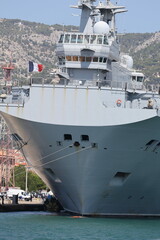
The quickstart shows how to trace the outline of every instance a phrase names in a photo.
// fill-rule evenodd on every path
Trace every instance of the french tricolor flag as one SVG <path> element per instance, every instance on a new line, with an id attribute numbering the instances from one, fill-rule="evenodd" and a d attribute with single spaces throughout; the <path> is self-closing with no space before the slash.
<path id="1" fill-rule="evenodd" d="M 44 67 L 42 64 L 38 64 L 31 61 L 29 61 L 29 72 L 42 72 L 42 71 Z"/>

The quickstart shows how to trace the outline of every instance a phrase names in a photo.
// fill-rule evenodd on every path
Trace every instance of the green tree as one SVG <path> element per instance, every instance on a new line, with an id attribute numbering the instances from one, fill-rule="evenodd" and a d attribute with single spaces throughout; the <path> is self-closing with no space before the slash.
<path id="1" fill-rule="evenodd" d="M 43 189 L 47 189 L 47 187 L 46 185 L 36 173 L 31 170 L 28 170 L 28 190 L 29 192 L 34 191 L 42 190 Z M 26 167 L 22 165 L 18 166 L 17 165 L 14 169 L 15 181 L 15 185 L 16 187 L 20 187 L 21 189 L 25 190 L 26 176 Z"/>
<path id="2" fill-rule="evenodd" d="M 28 190 L 29 192 L 34 191 L 45 189 L 47 189 L 47 186 L 45 184 L 37 174 L 32 171 L 29 171 L 28 174 Z"/>

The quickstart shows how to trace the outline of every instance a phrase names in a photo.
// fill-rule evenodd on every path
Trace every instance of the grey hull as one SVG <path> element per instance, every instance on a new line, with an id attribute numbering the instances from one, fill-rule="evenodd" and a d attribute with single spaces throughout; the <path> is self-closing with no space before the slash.
<path id="1" fill-rule="evenodd" d="M 38 123 L 21 119 L 2 113 L 13 134 L 15 131 L 23 140 L 25 144 L 22 148 L 26 157 L 28 162 L 50 187 L 58 199 L 66 210 L 82 214 L 97 215 L 120 214 L 160 214 L 160 190 L 158 187 L 160 180 L 160 166 L 159 157 L 160 151 L 159 132 L 158 128 L 160 121 L 159 117 L 154 117 L 145 121 L 119 126 L 102 126 L 98 127 L 72 126 L 66 126 L 50 124 Z M 72 135 L 72 140 L 64 140 L 63 137 L 66 133 Z M 89 140 L 81 141 L 81 134 L 89 135 Z M 80 146 L 75 146 L 75 142 L 79 142 Z"/>

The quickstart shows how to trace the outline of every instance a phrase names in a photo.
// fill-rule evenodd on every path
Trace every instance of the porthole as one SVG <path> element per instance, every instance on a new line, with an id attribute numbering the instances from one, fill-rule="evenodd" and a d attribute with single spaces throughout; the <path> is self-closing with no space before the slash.
<path id="1" fill-rule="evenodd" d="M 64 134 L 64 140 L 72 140 L 72 135 L 70 134 Z"/>
<path id="2" fill-rule="evenodd" d="M 81 141 L 89 141 L 89 136 L 87 135 L 81 135 Z"/>

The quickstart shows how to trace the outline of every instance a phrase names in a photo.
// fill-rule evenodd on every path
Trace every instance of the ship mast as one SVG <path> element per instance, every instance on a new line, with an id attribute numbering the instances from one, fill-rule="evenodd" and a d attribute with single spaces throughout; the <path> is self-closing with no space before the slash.
<path id="1" fill-rule="evenodd" d="M 79 31 L 83 33 L 89 34 L 93 34 L 93 27 L 97 20 L 98 21 L 104 21 L 111 26 L 110 27 L 110 28 L 114 36 L 115 36 L 115 28 L 116 30 L 115 21 L 115 15 L 118 13 L 122 13 L 127 11 L 124 6 L 122 6 L 114 5 L 110 0 L 100 1 L 98 2 L 97 6 L 93 3 L 97 1 L 95 0 L 80 0 L 76 6 L 72 6 L 70 7 L 82 9 L 81 10 L 82 12 L 81 11 L 80 27 Z"/>
<path id="2" fill-rule="evenodd" d="M 94 8 L 95 10 L 94 2 L 96 2 L 96 0 L 80 0 L 76 6 L 70 6 L 73 8 L 77 8 L 81 9 L 82 13 L 81 11 L 80 27 L 79 31 L 83 33 L 92 34 L 93 32 L 92 28 L 93 30 L 94 14 Z"/>
<path id="3" fill-rule="evenodd" d="M 114 38 L 115 38 L 116 34 L 115 35 L 116 30 L 115 15 L 118 13 L 122 13 L 127 11 L 124 6 L 121 6 L 115 5 L 109 0 L 104 1 L 106 2 L 99 2 L 99 3 L 96 8 L 97 9 L 99 10 L 100 14 L 100 20 L 106 22 L 110 27 L 111 32 Z"/>

